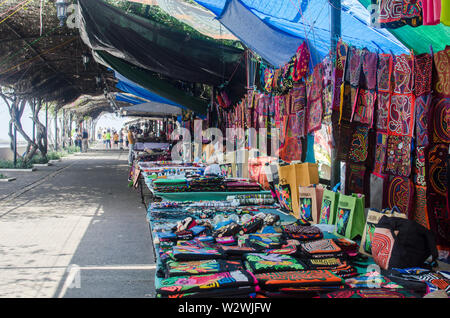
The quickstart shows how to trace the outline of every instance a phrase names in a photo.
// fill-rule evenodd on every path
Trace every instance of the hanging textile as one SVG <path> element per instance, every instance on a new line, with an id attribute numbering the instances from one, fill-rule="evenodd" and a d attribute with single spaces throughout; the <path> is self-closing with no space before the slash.
<path id="1" fill-rule="evenodd" d="M 423 10 L 423 25 L 435 25 L 440 23 L 441 13 L 441 0 L 422 0 Z"/>
<path id="2" fill-rule="evenodd" d="M 409 177 L 411 173 L 411 137 L 405 136 L 390 135 L 388 138 L 387 149 L 387 159 L 386 163 L 385 172 L 397 176 Z"/>
<path id="3" fill-rule="evenodd" d="M 307 133 L 311 133 L 321 128 L 322 117 L 323 113 L 322 97 L 323 89 L 323 73 L 322 64 L 318 64 L 314 69 L 313 74 L 308 78 L 306 83 L 307 99 Z"/>

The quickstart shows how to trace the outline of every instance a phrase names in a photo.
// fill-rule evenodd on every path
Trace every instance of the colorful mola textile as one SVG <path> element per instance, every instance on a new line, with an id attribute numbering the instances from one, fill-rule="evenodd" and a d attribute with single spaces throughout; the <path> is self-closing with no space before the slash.
<path id="1" fill-rule="evenodd" d="M 372 288 L 368 289 L 347 289 L 347 290 L 331 292 L 321 296 L 321 298 L 380 298 L 384 299 L 389 298 L 399 299 L 410 298 L 418 298 L 415 295 L 405 290 L 401 290 L 379 289 Z"/>
<path id="2" fill-rule="evenodd" d="M 356 100 L 353 109 L 352 120 L 370 126 L 368 127 L 372 129 L 375 106 L 376 96 L 376 92 L 359 88 L 358 91 Z"/>
<path id="3" fill-rule="evenodd" d="M 433 134 L 433 142 L 438 143 L 450 143 L 450 98 L 436 98 L 433 102 L 432 116 L 431 122 Z"/>
<path id="4" fill-rule="evenodd" d="M 446 49 L 435 53 L 434 58 L 435 69 L 437 74 L 436 80 L 434 84 L 434 90 L 437 95 L 444 97 L 450 97 L 450 46 L 447 46 Z"/>
<path id="5" fill-rule="evenodd" d="M 388 131 L 390 135 L 406 136 L 412 137 L 414 129 L 414 94 L 392 94 L 391 99 L 389 111 L 388 127 Z"/>
<path id="6" fill-rule="evenodd" d="M 387 157 L 385 171 L 387 173 L 398 176 L 409 177 L 411 173 L 411 137 L 405 136 L 389 136 L 387 146 Z"/>
<path id="7" fill-rule="evenodd" d="M 185 276 L 172 277 L 161 280 L 156 289 L 158 294 L 165 295 L 196 292 L 203 291 L 208 291 L 225 288 L 234 288 L 242 286 L 253 286 L 257 284 L 257 281 L 253 274 L 248 271 L 244 271 L 240 270 L 240 271 L 225 272 L 205 275 Z"/>
<path id="8" fill-rule="evenodd" d="M 416 145 L 420 147 L 426 147 L 429 143 L 428 121 L 429 113 L 432 99 L 432 95 L 424 95 L 420 96 L 415 99 L 415 127 Z"/>
<path id="9" fill-rule="evenodd" d="M 413 211 L 414 195 L 414 185 L 410 179 L 401 177 L 396 177 L 391 180 L 388 187 L 387 194 L 388 207 L 391 209 L 396 205 L 402 214 L 408 215 L 412 215 Z"/>
<path id="10" fill-rule="evenodd" d="M 432 66 L 433 60 L 431 55 L 427 53 L 423 53 L 425 54 L 418 55 L 414 57 L 414 93 L 416 97 L 421 96 L 425 94 L 429 94 L 431 92 L 432 78 Z"/>
<path id="11" fill-rule="evenodd" d="M 356 126 L 350 141 L 350 147 L 348 155 L 348 159 L 352 161 L 352 162 L 361 163 L 366 161 L 368 156 L 369 136 L 369 127 L 364 125 Z"/>
<path id="12" fill-rule="evenodd" d="M 270 288 L 302 286 L 312 286 L 335 285 L 342 285 L 344 281 L 339 277 L 328 270 L 305 270 L 303 271 L 299 271 L 277 272 L 257 274 L 255 275 L 260 285 L 265 288 Z"/>
<path id="13" fill-rule="evenodd" d="M 244 256 L 246 266 L 251 272 L 255 273 L 287 271 L 302 270 L 306 269 L 306 266 L 298 260 L 293 257 L 289 255 L 276 254 L 264 253 L 249 253 Z"/>
<path id="14" fill-rule="evenodd" d="M 166 262 L 166 269 L 167 277 L 181 276 L 192 275 L 200 275 L 216 273 L 223 272 L 227 272 L 239 270 L 245 270 L 240 260 L 203 260 L 199 261 L 179 262 L 170 260 Z"/>

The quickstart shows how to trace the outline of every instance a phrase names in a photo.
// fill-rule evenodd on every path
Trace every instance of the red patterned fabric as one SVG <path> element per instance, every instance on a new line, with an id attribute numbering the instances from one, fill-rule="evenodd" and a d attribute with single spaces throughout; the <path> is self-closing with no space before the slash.
<path id="1" fill-rule="evenodd" d="M 412 81 L 413 65 L 413 61 L 410 55 L 403 54 L 395 57 L 393 67 L 393 75 L 394 83 L 393 92 L 399 94 L 412 94 L 413 79 Z"/>
<path id="2" fill-rule="evenodd" d="M 410 179 L 401 177 L 396 177 L 391 180 L 388 187 L 387 194 L 388 207 L 391 209 L 396 205 L 402 214 L 403 213 L 406 215 L 411 215 L 413 212 L 414 189 L 414 185 Z"/>
<path id="3" fill-rule="evenodd" d="M 391 98 L 391 102 L 389 111 L 388 128 L 388 133 L 391 135 L 407 136 L 412 137 L 414 128 L 414 94 L 393 94 Z"/>
<path id="4" fill-rule="evenodd" d="M 372 246 L 372 255 L 376 264 L 377 264 L 383 269 L 388 269 L 393 247 L 394 242 L 394 238 L 393 238 L 390 230 L 382 228 L 376 228 L 373 235 Z"/>
<path id="5" fill-rule="evenodd" d="M 357 96 L 353 110 L 352 119 L 354 121 L 366 124 L 372 129 L 376 97 L 376 92 L 360 88 L 358 90 Z"/>
<path id="6" fill-rule="evenodd" d="M 445 97 L 450 97 L 450 46 L 447 46 L 446 49 L 436 53 L 434 56 L 435 69 L 437 74 L 437 79 L 434 86 L 436 94 Z"/>
<path id="7" fill-rule="evenodd" d="M 430 54 L 426 53 L 414 57 L 414 90 L 415 96 L 420 96 L 431 92 L 432 74 L 432 57 Z"/>
<path id="8" fill-rule="evenodd" d="M 409 177 L 411 173 L 411 137 L 405 136 L 388 136 L 387 151 L 386 153 L 387 157 L 385 172 L 397 176 Z"/>

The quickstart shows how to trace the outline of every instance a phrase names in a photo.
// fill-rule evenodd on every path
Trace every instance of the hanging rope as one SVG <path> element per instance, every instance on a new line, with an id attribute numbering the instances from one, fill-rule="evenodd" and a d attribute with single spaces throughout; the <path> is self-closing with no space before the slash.
<path id="1" fill-rule="evenodd" d="M 6 58 L 0 65 L 1 66 L 7 62 L 14 57 L 21 53 L 28 47 L 29 47 L 34 44 L 47 37 L 54 31 L 60 27 L 58 26 L 57 26 L 51 30 L 44 35 L 40 37 L 28 44 L 28 43 L 20 50 L 18 51 L 14 54 Z"/>
<path id="2" fill-rule="evenodd" d="M 71 42 L 77 39 L 77 37 L 74 37 L 69 40 L 64 42 L 63 43 L 56 46 L 37 55 L 29 59 L 10 68 L 5 71 L 1 72 L 0 75 L 3 75 L 16 68 L 22 65 L 34 60 L 38 58 L 42 55 L 50 52 L 56 49 L 66 45 Z"/>
<path id="3" fill-rule="evenodd" d="M 34 1 L 32 0 L 27 0 L 29 1 L 24 0 L 27 2 L 20 8 L 15 11 L 11 14 L 1 21 L 0 20 L 0 24 L 7 20 L 8 19 L 12 16 L 16 14 L 19 11 L 25 7 L 29 2 Z M 7 13 L 11 10 L 9 10 L 5 13 Z M 18 7 L 20 5 L 19 3 Z"/>

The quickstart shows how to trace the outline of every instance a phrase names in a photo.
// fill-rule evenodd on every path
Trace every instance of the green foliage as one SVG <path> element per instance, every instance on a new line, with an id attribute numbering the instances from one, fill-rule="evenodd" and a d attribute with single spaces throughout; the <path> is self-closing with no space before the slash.
<path id="1" fill-rule="evenodd" d="M 14 162 L 11 160 L 0 160 L 0 168 L 3 169 L 30 169 L 33 167 L 33 163 L 31 162 L 25 162 L 21 159 L 17 159 L 17 164 L 15 168 L 14 166 Z"/>

